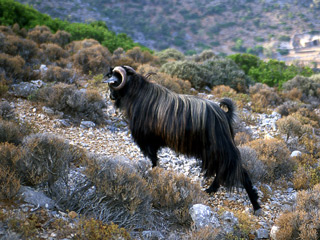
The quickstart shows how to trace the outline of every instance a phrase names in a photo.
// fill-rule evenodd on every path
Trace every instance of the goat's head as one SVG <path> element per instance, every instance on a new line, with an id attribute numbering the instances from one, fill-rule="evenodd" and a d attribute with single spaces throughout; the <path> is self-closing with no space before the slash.
<path id="1" fill-rule="evenodd" d="M 109 77 L 102 82 L 104 83 L 108 83 L 110 88 L 110 97 L 112 100 L 116 100 L 117 98 L 117 92 L 124 88 L 127 83 L 128 79 L 128 75 L 134 74 L 136 73 L 134 69 L 132 67 L 128 66 L 118 66 L 114 68 L 109 70 L 109 73 L 105 76 Z"/>

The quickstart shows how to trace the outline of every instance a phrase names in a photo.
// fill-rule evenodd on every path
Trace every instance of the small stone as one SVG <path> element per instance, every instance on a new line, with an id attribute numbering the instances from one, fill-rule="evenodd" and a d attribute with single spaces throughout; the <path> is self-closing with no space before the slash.
<path id="1" fill-rule="evenodd" d="M 71 210 L 68 214 L 69 218 L 73 219 L 77 217 L 78 215 L 76 212 L 72 211 Z"/>
<path id="2" fill-rule="evenodd" d="M 297 151 L 293 151 L 290 156 L 290 157 L 294 158 L 292 157 L 298 157 L 302 155 L 301 151 L 295 150 Z"/>
<path id="3" fill-rule="evenodd" d="M 256 230 L 256 233 L 257 239 L 269 239 L 269 231 L 265 229 L 259 228 L 261 229 Z"/>
<path id="4" fill-rule="evenodd" d="M 81 121 L 80 127 L 86 129 L 86 128 L 90 128 L 95 127 L 95 123 L 94 123 L 91 121 Z"/>
<path id="5" fill-rule="evenodd" d="M 277 239 L 276 235 L 279 230 L 279 227 L 275 225 L 273 226 L 272 227 L 270 233 L 270 238 L 274 240 L 278 240 Z"/>
<path id="6" fill-rule="evenodd" d="M 49 115 L 54 115 L 54 110 L 51 109 L 51 108 L 44 106 L 42 108 L 43 112 L 47 113 Z"/>

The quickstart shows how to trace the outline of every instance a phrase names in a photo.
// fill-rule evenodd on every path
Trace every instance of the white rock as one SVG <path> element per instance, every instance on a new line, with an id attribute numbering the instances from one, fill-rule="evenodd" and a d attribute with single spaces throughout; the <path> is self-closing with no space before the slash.
<path id="1" fill-rule="evenodd" d="M 81 121 L 80 127 L 83 128 L 88 128 L 95 127 L 95 123 L 94 123 L 91 121 Z"/>
<path id="2" fill-rule="evenodd" d="M 295 150 L 297 151 L 293 151 L 290 156 L 291 157 L 298 157 L 302 155 L 301 151 Z"/>
<path id="3" fill-rule="evenodd" d="M 215 228 L 219 227 L 220 225 L 218 218 L 217 213 L 213 212 L 211 208 L 208 206 L 201 204 L 194 204 L 189 210 L 189 212 L 193 221 L 194 222 L 196 227 L 201 228 L 209 226 L 211 226 Z"/>
<path id="4" fill-rule="evenodd" d="M 275 225 L 273 226 L 272 227 L 270 233 L 270 238 L 274 240 L 277 240 L 276 235 L 279 230 L 279 227 Z"/>
<path id="5" fill-rule="evenodd" d="M 259 228 L 261 229 L 256 230 L 256 233 L 257 239 L 269 239 L 269 231 L 265 229 Z"/>

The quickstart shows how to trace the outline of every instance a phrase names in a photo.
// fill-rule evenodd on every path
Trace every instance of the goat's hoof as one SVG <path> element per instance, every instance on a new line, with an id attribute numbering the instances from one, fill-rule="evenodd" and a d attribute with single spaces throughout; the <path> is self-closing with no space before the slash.
<path id="1" fill-rule="evenodd" d="M 254 215 L 257 216 L 262 216 L 263 212 L 262 208 L 258 208 L 260 209 L 254 210 Z"/>

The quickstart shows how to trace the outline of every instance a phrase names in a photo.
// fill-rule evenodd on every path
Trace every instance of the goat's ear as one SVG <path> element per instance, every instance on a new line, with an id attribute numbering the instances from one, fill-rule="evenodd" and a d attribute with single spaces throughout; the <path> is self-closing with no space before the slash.
<path id="1" fill-rule="evenodd" d="M 103 74 L 104 78 L 110 78 L 112 76 L 113 72 L 113 69 L 115 68 L 109 67 L 108 68 L 104 74 L 104 76 Z"/>

